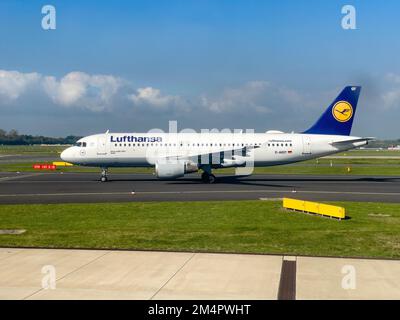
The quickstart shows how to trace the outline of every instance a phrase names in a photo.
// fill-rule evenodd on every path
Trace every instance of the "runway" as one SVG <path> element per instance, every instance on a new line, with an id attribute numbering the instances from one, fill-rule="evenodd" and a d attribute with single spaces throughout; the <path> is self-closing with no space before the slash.
<path id="1" fill-rule="evenodd" d="M 150 174 L 111 174 L 108 182 L 104 183 L 99 182 L 99 174 L 93 173 L 34 173 L 0 173 L 0 204 L 47 203 L 113 202 L 148 201 L 200 201 L 223 200 L 245 200 L 272 199 L 288 197 L 320 201 L 359 201 L 400 203 L 400 176 L 343 176 L 301 175 L 256 175 L 239 178 L 232 176 L 218 176 L 218 182 L 211 185 L 202 183 L 197 175 L 189 175 L 184 178 L 172 181 L 160 181 Z"/>

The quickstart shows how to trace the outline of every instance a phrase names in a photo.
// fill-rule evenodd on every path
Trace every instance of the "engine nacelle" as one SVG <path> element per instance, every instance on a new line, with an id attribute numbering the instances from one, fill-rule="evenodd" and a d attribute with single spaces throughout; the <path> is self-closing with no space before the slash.
<path id="1" fill-rule="evenodd" d="M 221 166 L 226 168 L 233 167 L 237 167 L 242 166 L 246 164 L 246 161 L 250 161 L 252 159 L 249 157 L 235 156 L 234 159 L 223 159 L 223 161 L 221 164 Z"/>
<path id="2" fill-rule="evenodd" d="M 197 164 L 191 162 L 185 161 L 178 161 L 169 161 L 161 163 L 156 162 L 155 167 L 156 178 L 161 179 L 175 179 L 183 176 L 187 173 L 197 172 L 198 168 Z"/>

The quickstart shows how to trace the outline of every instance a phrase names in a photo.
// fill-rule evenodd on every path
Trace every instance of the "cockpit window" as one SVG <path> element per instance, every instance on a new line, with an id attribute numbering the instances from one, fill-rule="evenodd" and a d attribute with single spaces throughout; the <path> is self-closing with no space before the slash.
<path id="1" fill-rule="evenodd" d="M 85 142 L 77 142 L 76 141 L 75 146 L 82 147 L 86 147 L 87 145 L 87 143 Z"/>

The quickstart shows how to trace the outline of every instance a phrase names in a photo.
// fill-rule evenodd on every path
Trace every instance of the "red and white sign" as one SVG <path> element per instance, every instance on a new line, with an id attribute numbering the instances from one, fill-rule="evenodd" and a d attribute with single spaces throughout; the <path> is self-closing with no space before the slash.
<path id="1" fill-rule="evenodd" d="M 33 164 L 33 169 L 42 170 L 54 170 L 56 169 L 56 165 L 50 164 Z"/>

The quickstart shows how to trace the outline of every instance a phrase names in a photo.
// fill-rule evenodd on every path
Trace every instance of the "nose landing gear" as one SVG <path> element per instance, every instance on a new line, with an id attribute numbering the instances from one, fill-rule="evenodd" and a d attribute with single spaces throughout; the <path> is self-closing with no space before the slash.
<path id="1" fill-rule="evenodd" d="M 100 181 L 103 182 L 107 182 L 108 180 L 107 176 L 108 170 L 107 168 L 102 168 L 101 177 Z"/>

